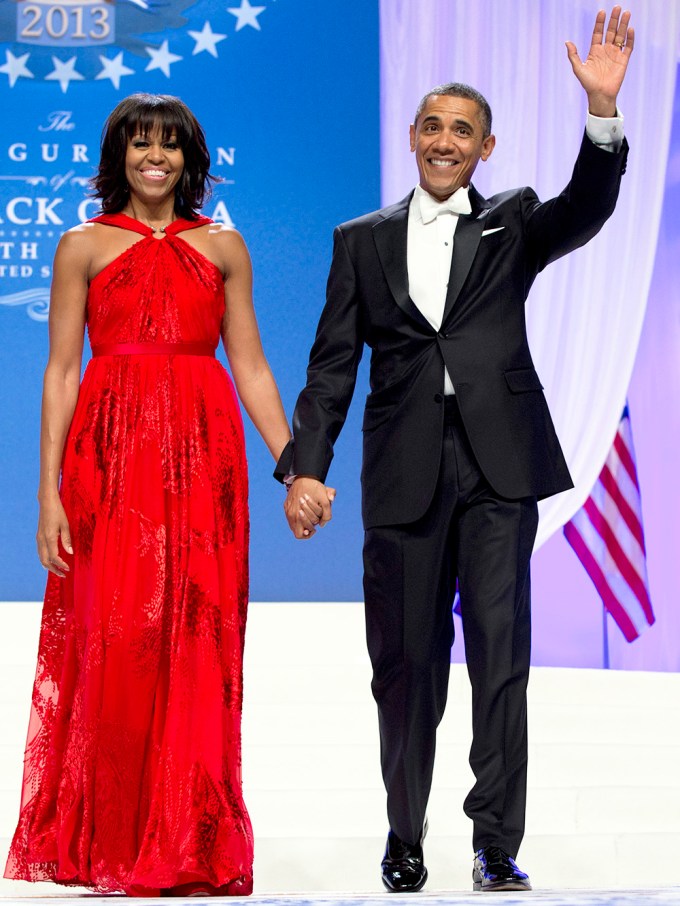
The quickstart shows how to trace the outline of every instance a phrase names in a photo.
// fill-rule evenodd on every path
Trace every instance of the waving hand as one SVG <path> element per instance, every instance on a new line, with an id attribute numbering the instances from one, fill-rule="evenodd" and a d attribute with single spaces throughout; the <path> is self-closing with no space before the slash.
<path id="1" fill-rule="evenodd" d="M 582 61 L 573 42 L 567 41 L 566 45 L 570 62 L 575 75 L 587 93 L 590 113 L 602 117 L 614 116 L 616 109 L 616 99 L 624 79 L 634 44 L 634 30 L 629 27 L 631 13 L 617 5 L 613 9 L 605 32 L 606 11 L 602 10 L 598 12 L 587 57 Z"/>

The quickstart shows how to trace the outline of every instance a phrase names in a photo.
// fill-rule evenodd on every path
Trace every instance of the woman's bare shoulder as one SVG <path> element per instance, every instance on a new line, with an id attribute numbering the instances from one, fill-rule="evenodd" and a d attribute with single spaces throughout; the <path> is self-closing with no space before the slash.
<path id="1" fill-rule="evenodd" d="M 213 242 L 218 242 L 224 248 L 245 248 L 245 241 L 241 233 L 232 226 L 227 225 L 220 223 L 213 222 L 205 225 L 204 229 Z"/>
<path id="2" fill-rule="evenodd" d="M 98 241 L 98 237 L 101 238 L 101 225 L 89 222 L 75 225 L 63 233 L 59 241 L 57 249 L 57 257 L 64 260 L 89 260 Z"/>
<path id="3" fill-rule="evenodd" d="M 243 266 L 249 266 L 250 260 L 246 244 L 240 232 L 231 226 L 213 222 L 197 228 L 196 232 L 200 234 L 201 243 L 205 243 L 207 257 L 215 262 L 226 277 L 236 269 Z"/>
<path id="4" fill-rule="evenodd" d="M 55 257 L 55 266 L 59 268 L 73 268 L 85 274 L 88 281 L 104 265 L 123 251 L 128 238 L 120 234 L 125 232 L 103 223 L 85 222 L 72 227 L 63 234 L 59 242 Z"/>

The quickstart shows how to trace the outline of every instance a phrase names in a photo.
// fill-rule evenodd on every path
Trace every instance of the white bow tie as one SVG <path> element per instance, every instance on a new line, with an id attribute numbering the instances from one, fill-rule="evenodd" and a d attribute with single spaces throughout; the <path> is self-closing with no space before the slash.
<path id="1" fill-rule="evenodd" d="M 468 187 L 460 187 L 456 192 L 443 202 L 439 202 L 425 191 L 419 196 L 420 210 L 423 223 L 426 224 L 432 221 L 441 213 L 450 212 L 463 215 L 471 213 L 471 206 L 468 193 Z"/>

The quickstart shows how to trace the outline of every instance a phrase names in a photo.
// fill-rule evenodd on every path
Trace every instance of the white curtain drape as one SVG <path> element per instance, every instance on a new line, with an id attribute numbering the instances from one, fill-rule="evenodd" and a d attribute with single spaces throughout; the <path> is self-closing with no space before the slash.
<path id="1" fill-rule="evenodd" d="M 661 211 L 673 105 L 680 26 L 680 0 L 637 3 L 632 11 L 637 41 L 619 102 L 631 151 L 617 210 L 600 235 L 585 247 L 553 265 L 539 276 L 531 294 L 527 314 L 532 351 L 576 487 L 542 504 L 537 547 L 574 515 L 586 499 L 604 463 L 624 404 L 637 349 L 654 262 Z M 585 124 L 585 96 L 571 69 L 563 42 L 573 39 L 582 58 L 587 54 L 596 8 L 590 0 L 511 0 L 505 3 L 488 0 L 380 0 L 381 32 L 381 131 L 382 199 L 385 205 L 403 197 L 418 180 L 414 160 L 408 149 L 408 127 L 420 97 L 433 85 L 449 81 L 465 81 L 482 91 L 492 105 L 497 146 L 489 162 L 480 165 L 473 181 L 485 196 L 514 186 L 532 185 L 544 199 L 558 193 L 568 180 Z"/>

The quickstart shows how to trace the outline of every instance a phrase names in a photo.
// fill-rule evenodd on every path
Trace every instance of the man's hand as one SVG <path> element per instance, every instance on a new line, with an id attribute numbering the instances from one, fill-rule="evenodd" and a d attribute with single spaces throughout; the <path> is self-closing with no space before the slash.
<path id="1" fill-rule="evenodd" d="M 317 528 L 322 527 L 332 519 L 331 506 L 336 494 L 335 489 L 327 487 L 320 481 L 314 478 L 301 476 L 295 479 L 288 491 L 284 504 L 284 511 L 290 528 L 297 539 L 306 539 L 312 537 L 315 533 Z"/>
<path id="2" fill-rule="evenodd" d="M 621 6 L 616 5 L 612 10 L 606 32 L 604 30 L 606 14 L 605 10 L 598 11 L 588 55 L 585 61 L 581 61 L 575 45 L 571 41 L 566 42 L 567 52 L 575 75 L 587 93 L 589 113 L 599 117 L 611 117 L 616 115 L 616 99 L 625 75 L 634 44 L 634 30 L 629 27 L 630 11 L 621 12 Z"/>

